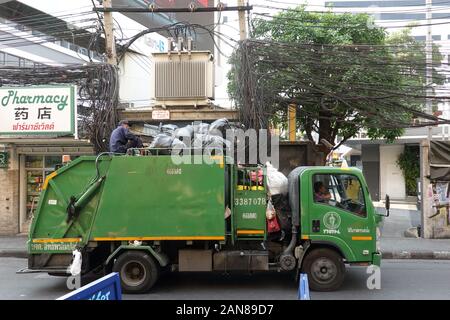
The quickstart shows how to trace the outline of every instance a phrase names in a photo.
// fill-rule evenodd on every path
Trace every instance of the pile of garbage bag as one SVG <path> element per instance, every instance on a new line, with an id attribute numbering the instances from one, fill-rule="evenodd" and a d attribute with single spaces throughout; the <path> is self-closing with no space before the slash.
<path id="1" fill-rule="evenodd" d="M 210 124 L 198 122 L 182 127 L 172 124 L 159 125 L 159 126 L 145 124 L 144 127 L 148 135 L 153 138 L 153 140 L 148 148 L 171 149 L 200 148 L 204 149 L 209 148 L 220 149 L 231 147 L 231 142 L 225 139 L 226 135 L 226 130 L 238 128 L 235 124 L 230 122 L 225 118 L 217 120 Z"/>

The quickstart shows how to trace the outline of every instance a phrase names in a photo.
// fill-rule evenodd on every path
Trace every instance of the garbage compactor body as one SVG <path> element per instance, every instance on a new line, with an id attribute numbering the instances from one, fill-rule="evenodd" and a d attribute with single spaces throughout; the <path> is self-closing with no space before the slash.
<path id="1" fill-rule="evenodd" d="M 290 208 L 277 208 L 272 214 L 281 223 L 274 234 L 269 232 L 266 211 L 272 198 L 267 187 L 266 170 L 265 166 L 240 166 L 228 163 L 221 157 L 189 156 L 179 163 L 169 155 L 116 156 L 106 155 L 84 156 L 78 158 L 49 175 L 43 185 L 39 204 L 31 225 L 28 243 L 28 268 L 22 272 L 46 272 L 52 275 L 68 276 L 73 268 L 73 251 L 81 252 L 81 275 L 90 272 L 107 273 L 112 271 L 120 273 L 123 292 L 144 293 L 153 286 L 163 271 L 196 272 L 200 271 L 243 272 L 276 270 L 299 273 L 303 270 L 310 276 L 309 285 L 316 290 L 335 290 L 342 284 L 345 271 L 344 263 L 379 264 L 379 253 L 375 245 L 376 216 L 362 173 L 354 168 L 344 172 L 357 180 L 361 188 L 359 203 L 347 198 L 340 208 L 314 203 L 312 183 L 317 175 L 341 175 L 341 169 L 321 167 L 297 168 L 289 175 L 289 196 Z M 363 214 L 359 216 L 348 212 L 353 206 Z M 314 273 L 317 268 L 325 273 L 316 277 Z M 335 224 L 328 228 L 330 216 Z M 364 233 L 347 234 L 347 230 Z M 334 177 L 323 181 L 339 181 Z M 342 192 L 342 186 L 332 192 Z M 347 197 L 342 193 L 339 198 Z"/>
<path id="2" fill-rule="evenodd" d="M 30 248 L 31 252 L 38 252 L 42 248 L 50 245 L 55 248 L 61 247 L 61 251 L 71 250 L 77 245 L 86 244 L 90 241 L 165 240 L 224 240 L 224 212 L 225 182 L 224 165 L 174 165 L 170 156 L 148 157 L 123 157 L 104 158 L 99 165 L 99 174 L 97 181 L 92 181 L 95 171 L 95 157 L 81 157 L 62 169 L 50 179 L 46 181 L 37 216 L 33 220 L 30 233 L 31 237 Z M 79 198 L 90 188 L 95 188 L 82 204 L 76 205 L 71 220 L 68 212 L 71 197 Z"/>

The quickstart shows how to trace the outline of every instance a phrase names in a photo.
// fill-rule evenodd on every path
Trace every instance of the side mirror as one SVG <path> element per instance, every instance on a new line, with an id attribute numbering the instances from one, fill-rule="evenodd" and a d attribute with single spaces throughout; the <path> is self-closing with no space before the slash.
<path id="1" fill-rule="evenodd" d="M 390 208 L 390 198 L 386 193 L 385 201 L 386 217 L 389 217 L 390 211 L 389 212 Z"/>

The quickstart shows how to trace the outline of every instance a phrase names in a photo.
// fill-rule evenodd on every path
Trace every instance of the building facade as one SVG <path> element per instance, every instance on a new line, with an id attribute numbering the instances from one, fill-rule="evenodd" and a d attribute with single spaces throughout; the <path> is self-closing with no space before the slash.
<path id="1" fill-rule="evenodd" d="M 39 195 L 46 177 L 62 162 L 62 155 L 68 155 L 73 159 L 81 155 L 93 154 L 93 149 L 89 141 L 78 139 L 73 135 L 69 136 L 50 135 L 7 135 L 3 133 L 0 137 L 0 156 L 3 160 L 0 169 L 0 235 L 8 235 L 27 232 L 29 227 L 31 218 L 38 205 Z M 101 55 L 78 44 L 56 36 L 52 33 L 45 33 L 41 30 L 55 30 L 41 25 L 36 29 L 26 22 L 33 21 L 23 17 L 13 15 L 14 8 L 23 4 L 11 2 L 2 4 L 0 11 L 0 67 L 27 68 L 39 68 L 43 66 L 61 66 L 73 64 L 82 64 L 89 61 L 89 55 L 94 62 L 102 62 Z M 23 14 L 38 17 L 35 22 L 44 22 L 44 26 L 55 18 L 41 12 L 37 11 L 30 7 L 21 7 Z M 61 27 L 63 22 L 57 22 Z"/>

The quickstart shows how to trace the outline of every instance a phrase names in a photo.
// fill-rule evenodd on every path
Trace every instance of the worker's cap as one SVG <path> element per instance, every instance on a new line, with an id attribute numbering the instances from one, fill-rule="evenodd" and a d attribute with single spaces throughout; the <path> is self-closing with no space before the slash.
<path id="1" fill-rule="evenodd" d="M 128 120 L 121 120 L 119 123 L 119 125 L 121 125 L 125 124 L 129 125 L 129 124 Z"/>

